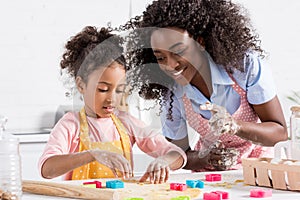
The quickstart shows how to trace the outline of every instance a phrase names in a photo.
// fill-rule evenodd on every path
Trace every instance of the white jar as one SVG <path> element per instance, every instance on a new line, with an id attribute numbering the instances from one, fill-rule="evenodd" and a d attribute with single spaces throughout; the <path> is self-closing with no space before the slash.
<path id="1" fill-rule="evenodd" d="M 282 147 L 284 149 L 286 154 L 286 158 L 295 160 L 300 161 L 300 106 L 293 106 L 291 107 L 290 126 L 290 140 L 284 141 L 279 142 L 275 144 L 274 148 L 275 152 L 275 158 L 279 159 L 280 157 L 281 159 L 281 151 Z"/>
<path id="2" fill-rule="evenodd" d="M 293 106 L 292 105 L 291 110 L 290 125 L 290 134 L 292 142 L 299 143 L 300 143 L 300 106 Z"/>
<path id="3" fill-rule="evenodd" d="M 4 132 L 4 126 L 6 122 L 2 116 L 0 116 L 0 199 L 5 200 L 20 200 L 22 195 L 22 190 L 21 167 L 21 160 L 19 150 L 19 140 L 15 137 L 8 133 Z"/>

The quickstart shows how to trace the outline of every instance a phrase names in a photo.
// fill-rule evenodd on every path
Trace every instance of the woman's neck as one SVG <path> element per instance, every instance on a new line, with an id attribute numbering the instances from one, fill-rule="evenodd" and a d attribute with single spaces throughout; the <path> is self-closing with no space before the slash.
<path id="1" fill-rule="evenodd" d="M 192 79 L 190 83 L 190 84 L 194 86 L 208 99 L 210 99 L 211 95 L 213 91 L 212 85 L 211 74 L 210 68 L 208 62 L 205 66 L 201 67 L 201 72 L 199 69 L 198 71 Z"/>

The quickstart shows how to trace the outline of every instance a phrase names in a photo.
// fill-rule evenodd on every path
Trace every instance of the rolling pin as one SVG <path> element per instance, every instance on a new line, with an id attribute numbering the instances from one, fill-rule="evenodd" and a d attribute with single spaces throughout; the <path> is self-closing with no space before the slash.
<path id="1" fill-rule="evenodd" d="M 68 184 L 56 183 L 53 182 L 39 181 L 23 180 L 22 185 L 23 192 L 25 192 L 42 195 L 54 196 L 72 198 L 82 199 L 93 200 L 115 200 L 119 199 L 119 195 L 117 191 L 115 191 L 108 189 L 101 189 L 89 188 L 77 185 Z"/>

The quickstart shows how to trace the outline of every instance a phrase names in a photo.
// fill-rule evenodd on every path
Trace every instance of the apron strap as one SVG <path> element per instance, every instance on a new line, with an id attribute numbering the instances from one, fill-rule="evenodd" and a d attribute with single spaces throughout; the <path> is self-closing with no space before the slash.
<path id="1" fill-rule="evenodd" d="M 129 136 L 124 126 L 120 120 L 112 113 L 111 117 L 114 123 L 120 136 L 120 141 L 108 142 L 91 142 L 89 135 L 89 131 L 87 119 L 84 108 L 82 108 L 79 113 L 80 119 L 80 137 L 79 152 L 86 150 L 96 149 L 104 146 L 108 146 L 116 150 L 121 148 L 123 152 L 119 151 L 116 153 L 123 153 L 124 157 L 132 164 L 131 151 L 131 144 Z M 73 170 L 72 180 L 84 179 L 97 178 L 102 178 L 96 176 L 98 173 L 94 171 L 101 169 L 107 171 L 101 174 L 105 174 L 103 178 L 111 178 L 114 177 L 112 172 L 109 168 L 102 164 L 95 161 L 77 168 Z"/>

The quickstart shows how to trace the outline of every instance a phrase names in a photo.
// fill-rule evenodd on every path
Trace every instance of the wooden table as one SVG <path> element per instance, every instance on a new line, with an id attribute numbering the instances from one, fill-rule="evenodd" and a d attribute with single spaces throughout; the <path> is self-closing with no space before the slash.
<path id="1" fill-rule="evenodd" d="M 229 193 L 229 199 L 235 200 L 252 199 L 256 199 L 249 197 L 251 189 L 257 188 L 264 189 L 269 189 L 269 188 L 253 186 L 244 185 L 244 183 L 240 181 L 243 180 L 243 174 L 242 170 L 231 170 L 233 171 L 217 172 L 213 173 L 218 173 L 222 175 L 222 180 L 217 182 L 205 182 L 205 185 L 200 194 L 196 199 L 201 200 L 203 199 L 203 192 L 220 191 L 225 191 Z M 176 174 L 172 174 L 168 183 L 176 182 L 177 183 L 185 183 L 186 180 L 205 180 L 205 175 L 212 172 L 204 172 L 202 173 L 192 173 Z M 268 198 L 262 198 L 265 199 L 278 199 L 300 200 L 300 192 L 285 191 L 281 190 L 276 190 L 272 189 L 272 197 Z M 67 198 L 57 197 L 40 195 L 36 195 L 27 193 L 23 193 L 22 200 L 39 200 L 41 199 L 50 200 L 69 199 Z M 69 181 L 69 183 L 80 185 L 82 183 L 79 181 Z M 66 181 L 62 181 L 61 183 L 66 183 Z"/>

